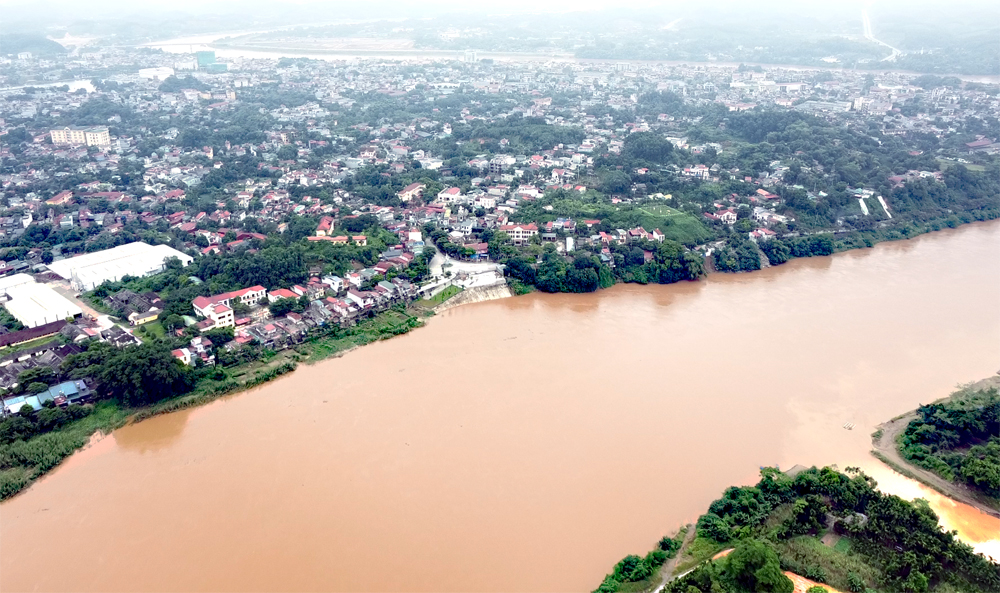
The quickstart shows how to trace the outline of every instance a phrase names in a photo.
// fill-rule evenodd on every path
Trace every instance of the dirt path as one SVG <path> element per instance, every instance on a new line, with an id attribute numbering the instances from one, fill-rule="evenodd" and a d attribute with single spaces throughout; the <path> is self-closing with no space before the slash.
<path id="1" fill-rule="evenodd" d="M 878 429 L 882 431 L 880 438 L 873 438 L 873 453 L 895 470 L 911 477 L 931 487 L 952 499 L 969 505 L 995 517 L 1000 517 L 1000 511 L 987 505 L 975 492 L 961 484 L 949 481 L 929 471 L 911 464 L 901 456 L 896 447 L 896 439 L 906 428 L 909 422 L 918 416 L 915 410 L 902 416 L 879 425 Z M 972 384 L 972 389 L 982 389 L 1000 385 L 1000 377 L 995 376 Z"/>
<path id="2" fill-rule="evenodd" d="M 659 582 L 653 591 L 657 593 L 661 591 L 667 583 L 672 580 L 674 571 L 684 551 L 691 543 L 695 537 L 696 533 L 696 525 L 690 524 L 687 532 L 679 550 L 675 556 L 667 561 L 661 569 Z"/>

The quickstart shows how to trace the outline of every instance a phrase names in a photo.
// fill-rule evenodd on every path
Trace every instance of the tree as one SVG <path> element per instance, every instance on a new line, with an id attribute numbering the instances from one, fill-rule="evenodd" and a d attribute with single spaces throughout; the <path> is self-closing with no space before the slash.
<path id="1" fill-rule="evenodd" d="M 697 527 L 699 536 L 706 537 L 720 543 L 728 542 L 732 537 L 731 527 L 720 517 L 713 513 L 707 513 L 698 518 Z"/>
<path id="2" fill-rule="evenodd" d="M 155 343 L 147 342 L 140 345 L 109 351 L 100 363 L 95 375 L 103 390 L 108 396 L 130 406 L 144 405 L 186 393 L 193 387 L 193 377 L 189 369 L 176 359 L 166 347 Z"/>
<path id="3" fill-rule="evenodd" d="M 783 593 L 792 593 L 795 585 L 781 572 L 779 559 L 777 553 L 767 544 L 755 539 L 750 539 L 739 544 L 727 558 L 726 566 L 729 577 L 742 589 L 748 591 Z"/>
<path id="4" fill-rule="evenodd" d="M 285 145 L 278 149 L 276 155 L 279 160 L 295 160 L 298 156 L 298 149 L 293 145 Z"/>
<path id="5" fill-rule="evenodd" d="M 30 394 L 37 394 L 46 391 L 48 388 L 48 384 L 41 382 L 34 382 L 27 385 L 26 392 Z"/>
<path id="6" fill-rule="evenodd" d="M 624 142 L 623 154 L 628 158 L 659 164 L 664 164 L 670 161 L 674 146 L 665 138 L 652 132 L 638 132 L 627 136 Z"/>
<path id="7" fill-rule="evenodd" d="M 561 256 L 554 252 L 547 252 L 543 257 L 543 261 L 539 267 L 537 275 L 536 286 L 541 290 L 545 292 L 562 292 L 564 288 L 563 284 L 566 274 L 567 265 L 565 259 Z"/>
<path id="8" fill-rule="evenodd" d="M 761 241 L 758 245 L 769 261 L 773 265 L 779 265 L 788 261 L 791 256 L 791 252 L 787 244 L 783 241 L 777 238 L 773 238 L 769 240 Z"/>
<path id="9" fill-rule="evenodd" d="M 284 316 L 291 312 L 300 312 L 302 309 L 299 300 L 294 298 L 283 298 L 275 301 L 269 305 L 269 309 L 273 317 L 279 317 Z"/>
<path id="10" fill-rule="evenodd" d="M 608 194 L 620 194 L 628 192 L 631 187 L 631 180 L 629 176 L 619 171 L 614 171 L 604 176 L 601 183 L 601 192 Z"/>
<path id="11" fill-rule="evenodd" d="M 366 230 L 367 229 L 378 225 L 378 219 L 374 216 L 370 214 L 363 214 L 356 217 L 345 219 L 341 226 L 347 231 L 353 233 L 358 233 Z"/>
<path id="12" fill-rule="evenodd" d="M 684 249 L 682 245 L 676 241 L 664 240 L 655 250 L 653 261 L 645 265 L 652 279 L 661 284 L 665 284 L 677 282 L 684 280 L 696 280 L 705 274 L 701 256 Z"/>
<path id="13" fill-rule="evenodd" d="M 175 330 L 184 327 L 185 323 L 182 317 L 176 314 L 169 314 L 163 319 L 162 323 L 163 327 L 169 331 Z"/>
<path id="14" fill-rule="evenodd" d="M 21 372 L 17 377 L 17 381 L 19 385 L 26 386 L 29 393 L 37 393 L 40 391 L 30 391 L 32 385 L 41 384 L 44 386 L 42 390 L 46 390 L 48 385 L 56 381 L 56 374 L 53 369 L 47 366 L 39 366 Z"/>

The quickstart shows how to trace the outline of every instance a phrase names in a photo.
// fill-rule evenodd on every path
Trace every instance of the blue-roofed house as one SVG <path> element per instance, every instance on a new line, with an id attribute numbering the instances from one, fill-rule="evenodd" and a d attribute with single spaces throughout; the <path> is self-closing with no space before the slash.
<path id="1" fill-rule="evenodd" d="M 92 394 L 90 389 L 83 380 L 78 380 L 74 381 L 67 381 L 50 387 L 47 393 L 48 399 L 65 398 L 66 403 L 78 403 L 89 398 Z"/>

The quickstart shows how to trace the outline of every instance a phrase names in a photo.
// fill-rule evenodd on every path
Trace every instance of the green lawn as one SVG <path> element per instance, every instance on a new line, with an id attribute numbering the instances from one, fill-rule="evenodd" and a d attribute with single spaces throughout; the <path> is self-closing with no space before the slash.
<path id="1" fill-rule="evenodd" d="M 685 213 L 668 206 L 661 204 L 649 204 L 639 208 L 640 211 L 650 215 L 664 217 L 685 216 Z"/>
<path id="2" fill-rule="evenodd" d="M 164 338 L 166 331 L 158 320 L 143 325 L 136 328 L 135 333 L 141 337 L 139 338 L 150 338 L 155 339 Z"/>
<path id="3" fill-rule="evenodd" d="M 462 288 L 453 285 L 447 287 L 443 290 L 434 296 L 420 301 L 421 304 L 432 308 L 444 302 L 454 296 L 462 292 Z"/>
<path id="4" fill-rule="evenodd" d="M 968 163 L 964 163 L 964 165 L 969 171 L 981 172 L 985 172 L 985 167 L 982 165 Z M 937 159 L 942 169 L 943 170 L 953 166 L 956 166 L 963 163 L 959 163 L 955 161 L 950 161 L 941 159 Z"/>
<path id="5" fill-rule="evenodd" d="M 0 348 L 0 354 L 5 355 L 43 345 L 58 339 L 59 334 L 43 337 L 23 343 L 2 348 Z"/>

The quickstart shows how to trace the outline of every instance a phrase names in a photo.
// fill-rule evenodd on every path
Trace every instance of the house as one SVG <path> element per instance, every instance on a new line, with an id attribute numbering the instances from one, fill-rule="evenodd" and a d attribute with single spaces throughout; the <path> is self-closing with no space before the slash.
<path id="1" fill-rule="evenodd" d="M 326 276 L 322 278 L 322 282 L 329 287 L 332 292 L 339 293 L 343 289 L 344 285 L 343 279 L 337 276 Z"/>
<path id="2" fill-rule="evenodd" d="M 406 203 L 416 199 L 421 199 L 423 195 L 423 190 L 427 187 L 422 183 L 414 183 L 405 187 L 404 189 L 397 193 L 397 196 L 401 202 Z"/>
<path id="3" fill-rule="evenodd" d="M 200 332 L 218 328 L 233 327 L 236 325 L 234 312 L 229 306 L 219 303 L 209 303 L 200 308 L 194 307 L 205 319 L 196 325 Z"/>
<path id="4" fill-rule="evenodd" d="M 197 336 L 192 339 L 188 347 L 193 356 L 200 358 L 205 365 L 215 365 L 215 356 L 212 349 L 214 345 L 212 341 L 206 337 L 202 336 Z"/>
<path id="5" fill-rule="evenodd" d="M 327 216 L 323 216 L 320 221 L 315 232 L 315 236 L 320 237 L 325 237 L 329 235 L 333 227 L 334 222 L 334 218 Z"/>
<path id="6" fill-rule="evenodd" d="M 125 289 L 104 299 L 104 303 L 110 308 L 118 312 L 129 321 L 131 325 L 136 326 L 155 321 L 162 310 L 162 301 L 156 293 L 150 292 L 139 294 L 131 290 Z"/>
<path id="7" fill-rule="evenodd" d="M 731 225 L 736 223 L 737 215 L 735 211 L 731 209 L 723 210 L 716 213 L 705 213 L 704 216 L 709 219 Z"/>
<path id="8" fill-rule="evenodd" d="M 179 348 L 181 349 L 176 349 L 171 352 L 173 356 L 179 360 L 187 366 L 193 366 L 193 356 L 191 351 L 187 348 Z"/>
<path id="9" fill-rule="evenodd" d="M 192 305 L 196 313 L 205 319 L 196 326 L 201 330 L 235 326 L 235 320 L 232 306 L 233 300 L 238 301 L 242 304 L 248 306 L 256 304 L 267 296 L 267 290 L 262 286 L 257 286 L 207 297 L 201 296 L 192 301 Z"/>
<path id="10" fill-rule="evenodd" d="M 356 245 L 361 246 L 367 246 L 367 237 L 364 235 L 355 235 L 351 237 L 351 241 L 355 243 Z"/>
<path id="11" fill-rule="evenodd" d="M 244 305 L 249 306 L 257 303 L 266 297 L 267 291 L 263 286 L 257 285 L 252 287 L 235 291 L 207 297 L 197 297 L 192 303 L 196 313 L 202 314 L 202 311 L 206 305 L 213 304 L 219 304 L 230 306 L 233 300 L 238 300 Z"/>
<path id="12" fill-rule="evenodd" d="M 360 308 L 367 308 L 375 305 L 375 297 L 371 292 L 361 291 L 352 288 L 347 291 L 347 300 L 356 304 Z"/>
<path id="13" fill-rule="evenodd" d="M 528 242 L 531 237 L 538 234 L 538 228 L 534 223 L 522 225 L 521 224 L 501 225 L 498 229 L 508 234 L 514 245 L 521 245 Z"/>
<path id="14" fill-rule="evenodd" d="M 770 240 L 776 236 L 775 232 L 769 229 L 764 228 L 753 231 L 749 233 L 749 238 L 754 242 Z"/>
<path id="15" fill-rule="evenodd" d="M 267 298 L 269 303 L 273 303 L 281 299 L 298 299 L 301 295 L 287 289 L 281 288 L 283 289 L 276 289 L 267 293 Z"/>
<path id="16" fill-rule="evenodd" d="M 460 188 L 456 187 L 450 187 L 439 192 L 437 196 L 437 201 L 444 204 L 452 204 L 459 200 L 462 196 Z"/>

